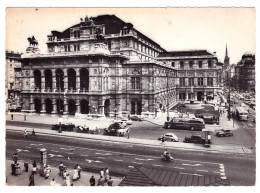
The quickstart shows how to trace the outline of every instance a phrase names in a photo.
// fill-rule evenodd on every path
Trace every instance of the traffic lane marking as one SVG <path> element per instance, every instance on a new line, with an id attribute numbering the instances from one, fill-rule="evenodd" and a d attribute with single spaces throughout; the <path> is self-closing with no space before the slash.
<path id="1" fill-rule="evenodd" d="M 64 148 L 67 149 L 71 150 L 78 149 L 95 150 L 95 151 L 104 152 L 116 153 L 120 155 L 124 155 L 144 157 L 153 158 L 158 159 L 158 160 L 162 158 L 160 157 L 154 156 L 144 155 L 146 156 L 137 154 L 130 153 L 126 153 L 114 151 L 104 150 L 97 149 L 91 148 L 77 147 L 66 145 L 59 145 L 61 146 L 70 147 L 68 148 Z M 206 164 L 204 163 L 213 164 L 219 164 L 221 163 L 211 162 L 200 161 L 186 160 L 179 159 L 175 159 L 173 160 L 179 161 L 183 161 L 195 163 L 202 163 Z M 52 143 L 48 143 L 46 144 L 50 144 Z"/>
<path id="2" fill-rule="evenodd" d="M 92 148 L 78 147 L 67 145 L 62 145 L 56 144 L 56 145 L 68 147 L 70 149 L 80 149 L 93 150 L 101 152 L 108 152 L 113 154 L 115 153 L 124 155 L 137 156 L 147 157 L 157 159 L 162 157 L 153 156 L 145 155 L 144 155 L 129 153 L 119 152 L 115 151 L 103 150 Z M 197 161 L 189 160 L 179 159 L 175 159 L 174 157 L 174 160 L 181 161 L 193 162 L 198 163 L 200 163 L 204 164 L 202 163 L 217 164 L 221 164 L 219 163 L 213 162 Z M 53 144 L 51 143 L 44 143 L 47 144 Z"/>
<path id="3" fill-rule="evenodd" d="M 198 170 L 197 168 L 197 171 L 204 172 L 208 172 L 208 170 Z"/>
<path id="4" fill-rule="evenodd" d="M 194 167 L 203 166 L 202 164 L 188 164 L 182 163 L 182 165 L 186 166 L 190 166 Z"/>

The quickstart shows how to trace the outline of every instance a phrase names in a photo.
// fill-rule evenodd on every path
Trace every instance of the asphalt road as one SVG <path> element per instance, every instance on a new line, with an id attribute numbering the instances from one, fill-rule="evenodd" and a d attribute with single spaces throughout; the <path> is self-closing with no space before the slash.
<path id="1" fill-rule="evenodd" d="M 231 185 L 253 185 L 255 182 L 255 158 L 244 155 L 233 155 L 186 151 L 178 150 L 171 152 L 175 159 L 173 162 L 166 162 L 162 160 L 160 156 L 163 151 L 163 147 L 154 148 L 154 147 L 144 147 L 139 145 L 131 144 L 125 145 L 125 144 L 109 142 L 103 143 L 98 143 L 87 139 L 82 146 L 82 143 L 77 143 L 77 140 L 73 142 L 68 142 L 65 144 L 52 142 L 28 141 L 29 140 L 7 138 L 6 153 L 7 158 L 10 158 L 13 152 L 18 152 L 20 159 L 27 159 L 39 161 L 39 150 L 45 147 L 48 151 L 49 162 L 53 166 L 58 166 L 59 162 L 62 161 L 68 166 L 72 167 L 78 164 L 86 171 L 98 171 L 102 168 L 109 167 L 112 175 L 124 175 L 129 172 L 133 166 L 141 166 L 151 168 L 161 169 L 169 171 L 179 171 L 186 173 L 193 174 L 197 176 L 206 176 L 219 177 L 223 175 L 230 179 Z"/>

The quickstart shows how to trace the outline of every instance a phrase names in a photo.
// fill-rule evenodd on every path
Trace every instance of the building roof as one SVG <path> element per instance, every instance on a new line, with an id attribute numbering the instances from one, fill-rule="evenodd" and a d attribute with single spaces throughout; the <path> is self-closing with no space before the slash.
<path id="1" fill-rule="evenodd" d="M 93 20 L 94 24 L 97 25 L 105 25 L 105 33 L 106 35 L 113 34 L 119 34 L 125 25 L 126 26 L 133 29 L 137 32 L 138 36 L 148 41 L 150 41 L 157 46 L 164 50 L 164 49 L 160 47 L 160 45 L 155 42 L 137 30 L 132 27 L 134 26 L 130 23 L 127 23 L 122 20 L 116 16 L 115 15 L 111 15 L 105 14 L 107 15 L 100 15 L 96 17 L 92 17 L 89 19 Z M 80 27 L 82 24 L 82 22 L 79 23 L 68 28 L 62 32 L 54 31 L 52 31 L 52 34 L 56 36 L 57 36 L 58 39 L 65 38 L 70 38 L 70 30 L 71 28 Z"/>
<path id="2" fill-rule="evenodd" d="M 214 55 L 210 53 L 206 50 L 188 50 L 186 51 L 177 51 L 165 52 L 159 53 L 158 57 L 176 57 L 191 56 L 214 56 Z"/>
<path id="3" fill-rule="evenodd" d="M 6 58 L 11 58 L 20 59 L 22 54 L 22 53 L 10 51 L 6 51 Z"/>
<path id="4" fill-rule="evenodd" d="M 227 179 L 221 179 L 221 177 L 215 177 L 203 175 L 199 175 L 186 173 L 175 171 L 169 171 L 158 169 L 154 169 L 142 167 L 134 167 L 125 177 L 118 186 L 226 186 L 230 185 L 229 180 Z"/>

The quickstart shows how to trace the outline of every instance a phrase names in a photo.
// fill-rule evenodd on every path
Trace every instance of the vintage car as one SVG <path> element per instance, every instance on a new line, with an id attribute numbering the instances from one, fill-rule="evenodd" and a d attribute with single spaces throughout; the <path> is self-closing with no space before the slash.
<path id="1" fill-rule="evenodd" d="M 183 141 L 183 142 L 188 143 L 200 143 L 201 144 L 205 143 L 205 138 L 203 138 L 199 135 L 193 135 L 190 137 L 185 137 Z"/>
<path id="2" fill-rule="evenodd" d="M 124 124 L 118 123 L 116 122 L 116 123 L 111 124 L 109 127 L 104 129 L 104 133 L 102 134 L 106 135 L 119 136 L 124 136 L 127 131 L 128 133 L 129 129 L 129 128 L 122 125 Z"/>
<path id="3" fill-rule="evenodd" d="M 179 140 L 179 138 L 173 133 L 167 133 L 163 135 L 160 135 L 162 136 L 158 138 L 158 140 L 162 140 L 163 136 L 164 138 L 164 140 L 167 141 L 178 142 Z"/>
<path id="4" fill-rule="evenodd" d="M 233 136 L 233 134 L 231 130 L 229 130 L 221 129 L 221 130 L 216 132 L 216 136 L 219 137 L 224 137 Z"/>
<path id="5" fill-rule="evenodd" d="M 61 126 L 61 130 L 64 131 L 71 131 L 69 132 L 74 131 L 72 130 L 76 127 L 74 126 L 76 125 L 69 123 L 65 124 L 53 124 L 52 126 L 52 130 L 59 130 L 59 129 Z"/>

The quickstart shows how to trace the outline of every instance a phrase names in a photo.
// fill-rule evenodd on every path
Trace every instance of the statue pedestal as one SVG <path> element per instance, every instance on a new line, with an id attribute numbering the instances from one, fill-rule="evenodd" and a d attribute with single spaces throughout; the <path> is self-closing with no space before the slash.
<path id="1" fill-rule="evenodd" d="M 30 46 L 28 48 L 27 46 L 26 53 L 40 53 L 40 51 L 38 47 Z"/>

